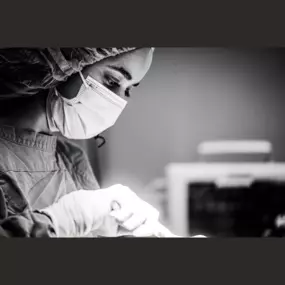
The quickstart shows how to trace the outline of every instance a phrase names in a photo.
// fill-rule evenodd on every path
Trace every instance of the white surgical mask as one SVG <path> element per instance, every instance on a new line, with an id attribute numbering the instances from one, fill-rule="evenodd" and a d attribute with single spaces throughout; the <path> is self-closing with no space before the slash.
<path id="1" fill-rule="evenodd" d="M 105 130 L 114 125 L 114 124 L 125 107 L 127 102 L 91 77 L 89 76 L 85 79 L 81 73 L 80 73 L 83 83 L 76 97 L 72 99 L 67 99 L 59 95 L 57 91 L 53 92 L 50 92 L 47 102 L 47 115 L 49 127 L 52 132 L 59 132 L 64 136 L 71 139 L 88 139 L 96 136 Z"/>

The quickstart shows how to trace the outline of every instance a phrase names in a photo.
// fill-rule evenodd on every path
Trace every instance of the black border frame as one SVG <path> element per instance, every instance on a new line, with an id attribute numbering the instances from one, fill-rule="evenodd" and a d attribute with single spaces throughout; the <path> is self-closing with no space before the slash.
<path id="1" fill-rule="evenodd" d="M 184 2 L 150 2 L 128 3 L 118 2 L 114 3 L 93 1 L 88 3 L 75 1 L 41 3 L 33 1 L 29 4 L 25 1 L 17 3 L 5 1 L 1 5 L 0 30 L 1 37 L 0 46 L 5 47 L 60 46 L 64 47 L 83 46 L 132 46 L 181 47 L 185 46 L 206 47 L 240 47 L 285 46 L 284 28 L 285 20 L 281 1 L 270 1 L 270 4 L 251 1 L 247 1 L 245 4 L 222 1 L 208 1 Z"/>
<path id="2" fill-rule="evenodd" d="M 178 2 L 163 2 L 159 3 L 131 2 L 124 7 L 122 2 L 113 3 L 93 1 L 87 5 L 82 2 L 50 3 L 33 2 L 29 7 L 27 1 L 17 3 L 6 1 L 1 3 L 0 32 L 1 36 L 0 43 L 1 47 L 78 46 L 140 46 L 179 47 L 188 46 L 211 47 L 215 46 L 238 47 L 285 46 L 284 23 L 284 10 L 271 1 L 271 6 L 259 2 L 253 5 L 248 2 L 243 6 L 231 2 L 223 3 L 219 6 L 217 1 L 198 2 L 198 8 L 192 1 L 184 5 Z M 17 284 L 35 281 L 42 283 L 43 281 L 59 283 L 108 282 L 145 282 L 172 283 L 190 282 L 196 284 L 211 284 L 215 283 L 236 284 L 246 283 L 250 280 L 251 284 L 273 283 L 283 272 L 283 239 L 112 239 L 1 239 L 0 244 L 0 260 L 1 284 L 12 284 L 17 278 Z"/>

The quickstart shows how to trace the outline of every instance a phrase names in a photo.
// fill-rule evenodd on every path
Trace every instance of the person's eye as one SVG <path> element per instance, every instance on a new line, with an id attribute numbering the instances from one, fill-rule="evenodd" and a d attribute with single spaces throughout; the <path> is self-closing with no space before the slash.
<path id="1" fill-rule="evenodd" d="M 106 77 L 105 80 L 105 84 L 108 86 L 106 87 L 113 88 L 120 87 L 119 81 L 112 77 Z"/>

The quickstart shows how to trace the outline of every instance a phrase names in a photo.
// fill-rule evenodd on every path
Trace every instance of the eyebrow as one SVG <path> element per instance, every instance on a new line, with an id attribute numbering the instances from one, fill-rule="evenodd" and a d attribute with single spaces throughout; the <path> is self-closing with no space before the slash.
<path id="1" fill-rule="evenodd" d="M 131 81 L 133 79 L 131 75 L 124 67 L 120 67 L 112 65 L 108 65 L 108 67 L 121 73 L 127 80 Z M 135 87 L 138 87 L 140 84 L 140 82 L 137 83 L 132 85 Z"/>
<path id="2" fill-rule="evenodd" d="M 131 79 L 132 81 L 132 77 L 131 75 L 124 67 L 120 67 L 112 65 L 109 65 L 108 67 L 121 73 L 126 79 L 130 81 Z"/>

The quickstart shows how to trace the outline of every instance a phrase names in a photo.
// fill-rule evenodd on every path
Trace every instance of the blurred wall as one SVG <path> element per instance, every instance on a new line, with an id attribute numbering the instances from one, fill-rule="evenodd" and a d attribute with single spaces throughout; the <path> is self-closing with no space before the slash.
<path id="1" fill-rule="evenodd" d="M 99 158 L 103 187 L 118 182 L 129 186 L 138 192 L 153 179 L 163 175 L 165 165 L 170 162 L 192 162 L 197 160 L 196 148 L 201 141 L 216 139 L 268 139 L 274 144 L 274 158 L 279 161 L 285 161 L 285 138 L 284 117 L 285 89 L 284 54 L 283 50 L 242 50 L 207 48 L 202 49 L 192 48 L 157 48 L 151 69 L 139 88 L 135 90 L 128 106 L 114 127 L 105 133 L 108 142 L 99 152 Z"/>

